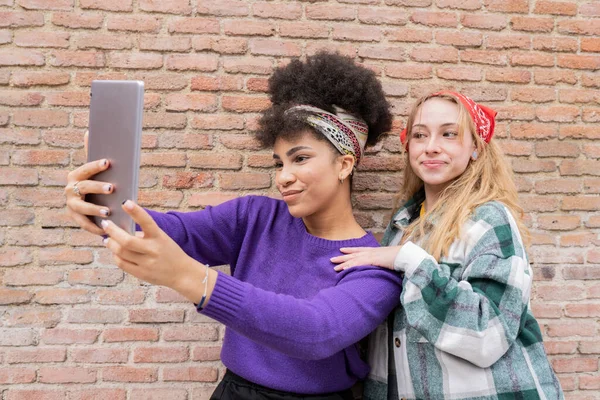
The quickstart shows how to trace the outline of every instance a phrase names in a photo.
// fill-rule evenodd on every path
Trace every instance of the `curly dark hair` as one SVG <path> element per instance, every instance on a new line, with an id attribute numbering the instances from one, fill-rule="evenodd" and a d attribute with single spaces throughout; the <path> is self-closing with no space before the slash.
<path id="1" fill-rule="evenodd" d="M 335 53 L 320 52 L 315 55 L 307 57 L 305 63 L 297 59 L 283 67 L 276 69 L 269 80 L 268 91 L 271 98 L 272 106 L 263 112 L 256 136 L 262 147 L 272 147 L 277 137 L 292 137 L 307 129 L 314 131 L 309 125 L 296 117 L 285 114 L 285 110 L 295 105 L 305 104 L 314 106 L 335 114 L 333 105 L 343 108 L 348 112 L 363 119 L 369 127 L 367 145 L 376 144 L 382 133 L 391 130 L 392 118 L 389 104 L 385 97 L 381 84 L 373 71 L 358 65 L 350 58 Z M 316 137 L 320 138 L 323 136 L 317 133 Z"/>

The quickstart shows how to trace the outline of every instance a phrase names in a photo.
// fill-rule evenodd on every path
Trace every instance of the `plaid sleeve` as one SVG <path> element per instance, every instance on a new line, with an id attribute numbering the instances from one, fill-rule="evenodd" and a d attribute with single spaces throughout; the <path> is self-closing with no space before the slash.
<path id="1" fill-rule="evenodd" d="M 397 266 L 405 270 L 405 283 L 401 298 L 409 325 L 440 350 L 466 360 L 484 369 L 495 363 L 508 349 L 518 335 L 522 317 L 526 314 L 531 287 L 531 275 L 522 240 L 515 222 L 507 208 L 498 202 L 491 202 L 479 207 L 463 229 L 463 237 L 451 246 L 448 256 L 439 263 L 422 248 L 411 242 L 404 244 L 397 257 Z"/>

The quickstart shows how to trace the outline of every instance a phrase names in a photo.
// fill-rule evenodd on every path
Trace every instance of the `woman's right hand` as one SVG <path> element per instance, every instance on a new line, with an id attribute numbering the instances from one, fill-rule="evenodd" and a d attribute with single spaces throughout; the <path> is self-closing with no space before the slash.
<path id="1" fill-rule="evenodd" d="M 109 168 L 111 164 L 105 159 L 89 162 L 72 171 L 68 174 L 65 192 L 68 215 L 83 229 L 95 234 L 103 235 L 104 231 L 88 218 L 88 216 L 94 216 L 105 217 L 110 214 L 110 210 L 106 207 L 96 205 L 92 203 L 86 202 L 84 198 L 86 194 L 110 194 L 113 190 L 113 186 L 111 183 L 88 180 L 93 176 Z M 88 133 L 86 132 L 84 139 L 86 156 L 87 152 Z M 78 188 L 79 196 L 77 193 Z"/>

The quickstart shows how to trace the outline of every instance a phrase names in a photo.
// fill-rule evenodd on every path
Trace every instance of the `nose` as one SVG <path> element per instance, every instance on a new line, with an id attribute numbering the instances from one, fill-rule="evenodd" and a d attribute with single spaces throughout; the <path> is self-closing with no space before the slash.
<path id="1" fill-rule="evenodd" d="M 286 187 L 293 183 L 296 179 L 295 175 L 291 169 L 290 167 L 282 166 L 281 169 L 277 171 L 276 176 L 276 183 L 281 186 Z"/>
<path id="2" fill-rule="evenodd" d="M 430 135 L 428 139 L 426 144 L 425 151 L 427 153 L 439 153 L 440 151 L 439 141 L 438 140 L 437 135 Z"/>

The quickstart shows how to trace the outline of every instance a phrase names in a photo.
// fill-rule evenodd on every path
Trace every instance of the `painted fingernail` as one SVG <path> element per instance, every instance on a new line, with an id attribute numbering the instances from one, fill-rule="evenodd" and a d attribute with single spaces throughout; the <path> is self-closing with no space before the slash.
<path id="1" fill-rule="evenodd" d="M 103 238 L 102 243 L 103 241 L 104 246 L 105 245 L 107 244 L 109 239 L 107 238 Z"/>
<path id="2" fill-rule="evenodd" d="M 109 210 L 107 209 L 101 209 L 100 212 L 104 217 L 105 215 L 105 217 L 109 215 Z"/>
<path id="3" fill-rule="evenodd" d="M 111 191 L 112 187 L 112 185 L 111 184 L 107 184 L 103 186 L 103 190 L 108 193 L 109 192 Z"/>
<path id="4" fill-rule="evenodd" d="M 130 200 L 126 200 L 122 203 L 126 209 L 131 210 L 133 209 L 134 205 L 134 203 Z"/>
<path id="5" fill-rule="evenodd" d="M 102 228 L 106 229 L 108 227 L 109 223 L 107 220 L 102 220 L 101 223 Z"/>

